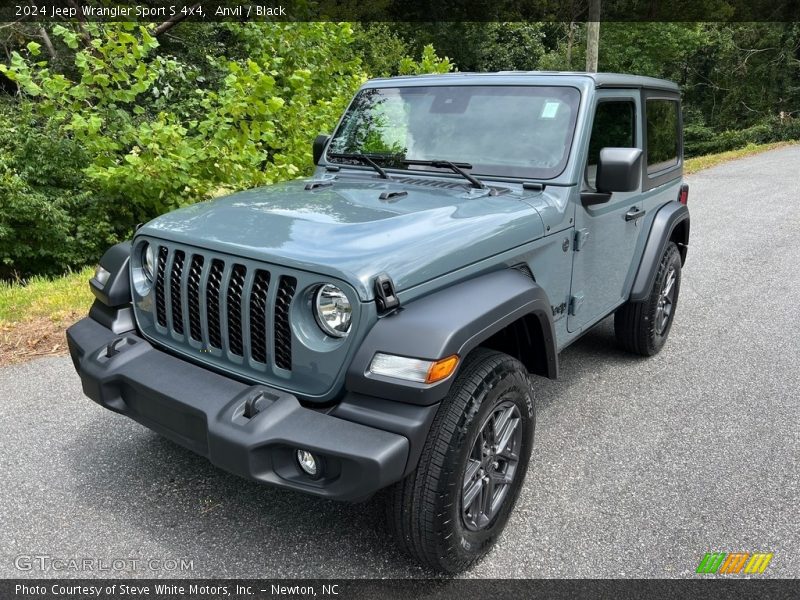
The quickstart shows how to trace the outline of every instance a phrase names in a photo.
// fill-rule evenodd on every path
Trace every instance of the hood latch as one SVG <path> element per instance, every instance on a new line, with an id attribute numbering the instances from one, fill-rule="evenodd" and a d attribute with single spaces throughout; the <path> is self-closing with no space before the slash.
<path id="1" fill-rule="evenodd" d="M 375 288 L 375 299 L 379 313 L 384 313 L 399 308 L 400 302 L 396 294 L 393 281 L 389 275 L 385 273 L 381 273 L 376 277 L 374 286 Z"/>

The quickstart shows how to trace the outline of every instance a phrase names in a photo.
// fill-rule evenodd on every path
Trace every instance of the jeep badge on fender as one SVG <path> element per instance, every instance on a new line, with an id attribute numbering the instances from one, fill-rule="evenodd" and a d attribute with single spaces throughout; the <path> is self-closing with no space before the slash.
<path id="1" fill-rule="evenodd" d="M 445 572 L 459 572 L 490 550 L 502 533 L 523 484 L 532 451 L 537 377 L 557 378 L 559 352 L 611 313 L 620 345 L 647 357 L 662 349 L 675 318 L 689 235 L 688 188 L 683 182 L 682 124 L 678 86 L 668 81 L 622 74 L 533 73 L 421 75 L 373 80 L 359 90 L 331 136 L 320 135 L 313 141 L 314 176 L 242 192 L 164 214 L 139 228 L 131 240 L 108 249 L 89 284 L 96 298 L 88 316 L 67 330 L 70 353 L 86 394 L 100 405 L 127 416 L 203 456 L 221 468 L 252 480 L 338 500 L 361 501 L 386 488 L 388 522 L 400 546 L 426 566 Z"/>

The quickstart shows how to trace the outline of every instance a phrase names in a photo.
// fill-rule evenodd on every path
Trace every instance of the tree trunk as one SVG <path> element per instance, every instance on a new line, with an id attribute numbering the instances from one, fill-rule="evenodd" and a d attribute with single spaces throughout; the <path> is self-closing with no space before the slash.
<path id="1" fill-rule="evenodd" d="M 598 66 L 600 15 L 600 0 L 590 0 L 589 11 L 589 21 L 587 25 L 586 71 L 592 73 L 597 72 Z"/>
<path id="2" fill-rule="evenodd" d="M 53 44 L 44 26 L 41 26 L 39 30 L 40 37 L 42 38 L 45 46 L 52 60 L 57 58 L 57 54 Z"/>
<path id="3" fill-rule="evenodd" d="M 57 58 L 57 54 L 55 49 L 45 27 L 43 25 L 39 27 L 39 34 L 43 41 L 46 48 L 52 60 Z M 29 3 L 32 7 L 36 8 L 32 0 L 30 0 Z"/>
<path id="4" fill-rule="evenodd" d="M 181 12 L 178 12 L 167 20 L 156 27 L 153 33 L 154 37 L 158 37 L 174 27 L 176 25 L 187 18 L 192 10 L 198 7 L 201 3 L 196 3 L 185 11 Z"/>
<path id="5" fill-rule="evenodd" d="M 567 69 L 572 71 L 572 58 L 574 35 L 575 25 L 574 21 L 570 21 L 568 30 L 567 47 L 566 55 Z"/>

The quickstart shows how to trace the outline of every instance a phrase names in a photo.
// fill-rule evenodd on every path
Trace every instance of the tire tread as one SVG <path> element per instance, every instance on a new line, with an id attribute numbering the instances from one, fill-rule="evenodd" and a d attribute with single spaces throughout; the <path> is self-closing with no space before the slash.
<path id="1" fill-rule="evenodd" d="M 454 572 L 461 570 L 473 561 L 454 560 L 453 539 L 447 539 L 445 528 L 447 522 L 434 512 L 448 493 L 439 489 L 442 479 L 453 481 L 452 472 L 457 466 L 446 460 L 459 436 L 455 435 L 459 427 L 467 428 L 481 405 L 480 401 L 511 369 L 528 374 L 519 362 L 507 355 L 479 347 L 466 358 L 448 396 L 439 408 L 422 451 L 417 469 L 404 479 L 389 489 L 386 504 L 388 523 L 402 550 L 434 570 Z"/>
<path id="2" fill-rule="evenodd" d="M 616 311 L 614 321 L 615 335 L 620 345 L 627 351 L 644 356 L 651 356 L 656 354 L 662 346 L 654 343 L 655 333 L 655 326 L 650 313 L 654 313 L 654 306 L 658 299 L 660 291 L 660 284 L 670 264 L 677 259 L 680 265 L 680 255 L 677 245 L 673 242 L 669 242 L 662 256 L 654 281 L 653 287 L 647 300 L 640 302 L 628 301 Z M 678 290 L 676 290 L 675 304 L 677 305 L 677 296 Z"/>

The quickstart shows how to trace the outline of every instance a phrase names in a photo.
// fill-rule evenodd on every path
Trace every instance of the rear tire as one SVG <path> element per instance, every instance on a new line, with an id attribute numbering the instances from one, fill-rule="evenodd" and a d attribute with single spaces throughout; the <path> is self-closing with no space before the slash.
<path id="1" fill-rule="evenodd" d="M 387 513 L 390 528 L 399 544 L 406 552 L 431 569 L 452 573 L 460 572 L 489 551 L 500 536 L 516 501 L 527 470 L 535 425 L 534 399 L 526 369 L 520 362 L 505 354 L 480 348 L 467 357 L 448 395 L 440 406 L 415 471 L 388 490 Z"/>
<path id="2" fill-rule="evenodd" d="M 656 276 L 648 299 L 642 302 L 628 302 L 616 311 L 614 322 L 616 338 L 625 350 L 645 356 L 652 356 L 660 351 L 667 339 L 676 312 L 681 280 L 681 260 L 678 248 L 674 242 L 669 242 L 662 256 Z"/>

